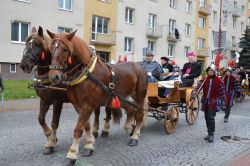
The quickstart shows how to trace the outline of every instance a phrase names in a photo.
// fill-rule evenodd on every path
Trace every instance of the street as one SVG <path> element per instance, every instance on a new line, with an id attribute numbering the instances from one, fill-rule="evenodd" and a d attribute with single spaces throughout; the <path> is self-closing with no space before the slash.
<path id="1" fill-rule="evenodd" d="M 215 143 L 209 143 L 202 138 L 207 135 L 203 112 L 200 112 L 198 120 L 194 126 L 187 125 L 185 118 L 185 114 L 181 114 L 178 126 L 176 132 L 170 135 L 166 135 L 162 121 L 158 121 L 152 118 L 148 119 L 148 127 L 142 129 L 141 137 L 137 147 L 128 147 L 129 137 L 123 128 L 125 118 L 127 114 L 123 114 L 123 119 L 120 126 L 114 126 L 111 122 L 111 130 L 108 138 L 102 138 L 100 135 L 103 124 L 104 111 L 102 110 L 99 137 L 96 139 L 95 150 L 92 157 L 85 158 L 80 155 L 83 150 L 84 135 L 80 145 L 78 159 L 76 165 L 81 166 L 131 166 L 199 166 L 219 166 L 228 165 L 234 158 L 250 148 L 250 141 L 233 141 L 225 142 L 219 138 L 223 136 L 236 136 L 244 138 L 250 138 L 250 118 L 249 113 L 250 109 L 250 97 L 247 97 L 243 103 L 236 103 L 232 109 L 232 113 L 229 119 L 229 123 L 223 123 L 224 112 L 221 112 L 216 115 L 216 122 Z M 38 111 L 8 111 L 0 112 L 0 166 L 61 166 L 72 142 L 74 128 L 77 120 L 77 115 L 72 107 L 68 107 L 63 110 L 57 135 L 58 141 L 54 154 L 50 155 L 42 155 L 43 146 L 47 141 L 40 126 L 37 119 Z M 51 111 L 48 112 L 47 119 L 48 124 L 50 124 L 51 118 Z"/>

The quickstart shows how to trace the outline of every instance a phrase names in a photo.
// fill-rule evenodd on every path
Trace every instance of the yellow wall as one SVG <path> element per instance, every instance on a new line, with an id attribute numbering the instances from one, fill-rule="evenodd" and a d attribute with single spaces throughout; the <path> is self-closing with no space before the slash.
<path id="1" fill-rule="evenodd" d="M 84 19 L 84 40 L 89 44 L 91 39 L 92 25 L 92 16 L 94 15 L 109 18 L 109 30 L 114 31 L 116 31 L 117 27 L 117 10 L 118 4 L 117 0 L 111 0 L 111 2 L 110 3 L 104 2 L 100 0 L 85 0 Z M 110 52 L 110 60 L 113 59 L 115 59 L 116 45 L 109 46 L 105 45 L 95 45 L 96 50 L 99 51 Z"/>
<path id="2" fill-rule="evenodd" d="M 195 51 L 198 52 L 197 49 L 198 51 L 198 38 L 202 38 L 205 39 L 204 48 L 208 48 L 208 44 L 209 30 L 209 23 L 210 15 L 206 16 L 207 15 L 203 15 L 199 13 L 200 5 L 200 1 L 198 0 L 196 2 L 196 12 L 195 29 Z M 204 17 L 206 20 L 205 24 L 205 28 L 199 28 L 199 17 Z M 197 59 L 200 60 L 204 60 L 204 66 L 207 66 L 208 64 L 208 58 L 203 56 L 197 56 Z M 210 1 L 208 0 L 206 0 L 206 6 L 210 6 Z"/>

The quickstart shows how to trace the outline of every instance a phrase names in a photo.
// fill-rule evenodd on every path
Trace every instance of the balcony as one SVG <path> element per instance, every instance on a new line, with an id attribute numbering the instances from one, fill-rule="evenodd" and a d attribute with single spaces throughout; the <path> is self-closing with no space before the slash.
<path id="1" fill-rule="evenodd" d="M 198 49 L 197 52 L 197 56 L 206 57 L 210 56 L 209 55 L 210 49 L 208 48 L 201 48 L 203 49 Z"/>
<path id="2" fill-rule="evenodd" d="M 210 11 L 210 6 L 208 5 L 200 5 L 199 8 L 199 12 L 198 10 L 199 14 L 205 15 L 203 16 L 207 16 L 211 14 Z"/>
<path id="3" fill-rule="evenodd" d="M 105 45 L 109 46 L 117 44 L 116 43 L 116 32 L 114 31 L 109 30 L 108 33 L 107 33 L 91 32 L 91 39 L 90 43 L 98 45 Z"/>
<path id="4" fill-rule="evenodd" d="M 180 41 L 180 36 L 176 36 L 176 34 L 172 32 L 169 32 L 168 36 L 167 34 L 167 40 L 171 42 L 175 42 Z"/>
<path id="5" fill-rule="evenodd" d="M 234 9 L 232 12 L 232 16 L 235 17 L 240 17 L 242 13 L 241 10 L 237 9 Z"/>
<path id="6" fill-rule="evenodd" d="M 163 26 L 157 25 L 147 24 L 147 31 L 146 33 L 147 37 L 156 38 L 161 38 L 163 33 Z"/>

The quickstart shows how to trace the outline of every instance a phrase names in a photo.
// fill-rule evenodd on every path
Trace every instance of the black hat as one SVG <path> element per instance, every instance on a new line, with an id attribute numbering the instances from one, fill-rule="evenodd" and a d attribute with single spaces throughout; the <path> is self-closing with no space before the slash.
<path id="1" fill-rule="evenodd" d="M 165 57 L 161 57 L 160 59 L 162 59 L 166 61 L 169 61 L 169 58 Z"/>

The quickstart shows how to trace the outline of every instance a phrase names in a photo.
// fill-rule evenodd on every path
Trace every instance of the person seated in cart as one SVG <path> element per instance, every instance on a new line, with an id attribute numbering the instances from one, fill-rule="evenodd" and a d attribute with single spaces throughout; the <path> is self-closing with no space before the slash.
<path id="1" fill-rule="evenodd" d="M 146 60 L 144 61 L 143 62 L 141 65 L 142 68 L 145 69 L 148 75 L 148 82 L 151 83 L 157 82 L 162 79 L 162 75 L 164 72 L 160 64 L 154 60 L 154 54 L 151 52 L 147 52 L 146 56 Z"/>
<path id="2" fill-rule="evenodd" d="M 193 85 L 194 81 L 194 79 L 200 76 L 201 74 L 201 65 L 195 61 L 195 53 L 193 52 L 189 52 L 188 54 L 187 52 L 188 60 L 190 62 L 185 63 L 182 70 L 181 82 L 179 86 L 182 87 L 189 87 Z"/>
<path id="3" fill-rule="evenodd" d="M 230 113 L 231 107 L 233 106 L 234 102 L 234 96 L 236 92 L 240 97 L 240 87 L 239 82 L 236 78 L 236 77 L 232 75 L 232 69 L 233 68 L 229 67 L 224 71 L 225 74 L 222 79 L 222 81 L 224 85 L 226 93 L 226 102 L 224 108 L 225 106 L 225 111 L 224 122 L 227 124 Z"/>
<path id="4" fill-rule="evenodd" d="M 240 78 L 239 77 L 240 81 L 239 79 L 240 85 L 241 87 L 242 85 L 243 80 L 247 79 L 246 78 L 246 73 L 243 67 L 244 66 L 240 66 L 238 73 L 238 74 Z"/>
<path id="5" fill-rule="evenodd" d="M 200 91 L 203 90 L 203 95 L 201 99 L 202 106 L 200 110 L 204 111 L 206 124 L 208 135 L 203 139 L 208 141 L 209 142 L 213 142 L 214 140 L 215 126 L 215 120 L 216 112 L 220 111 L 221 109 L 222 103 L 225 103 L 226 95 L 224 86 L 222 82 L 218 76 L 216 76 L 216 67 L 213 63 L 206 69 L 207 75 L 207 77 L 201 80 L 195 88 L 192 94 L 191 98 L 194 100 L 197 96 Z"/>

